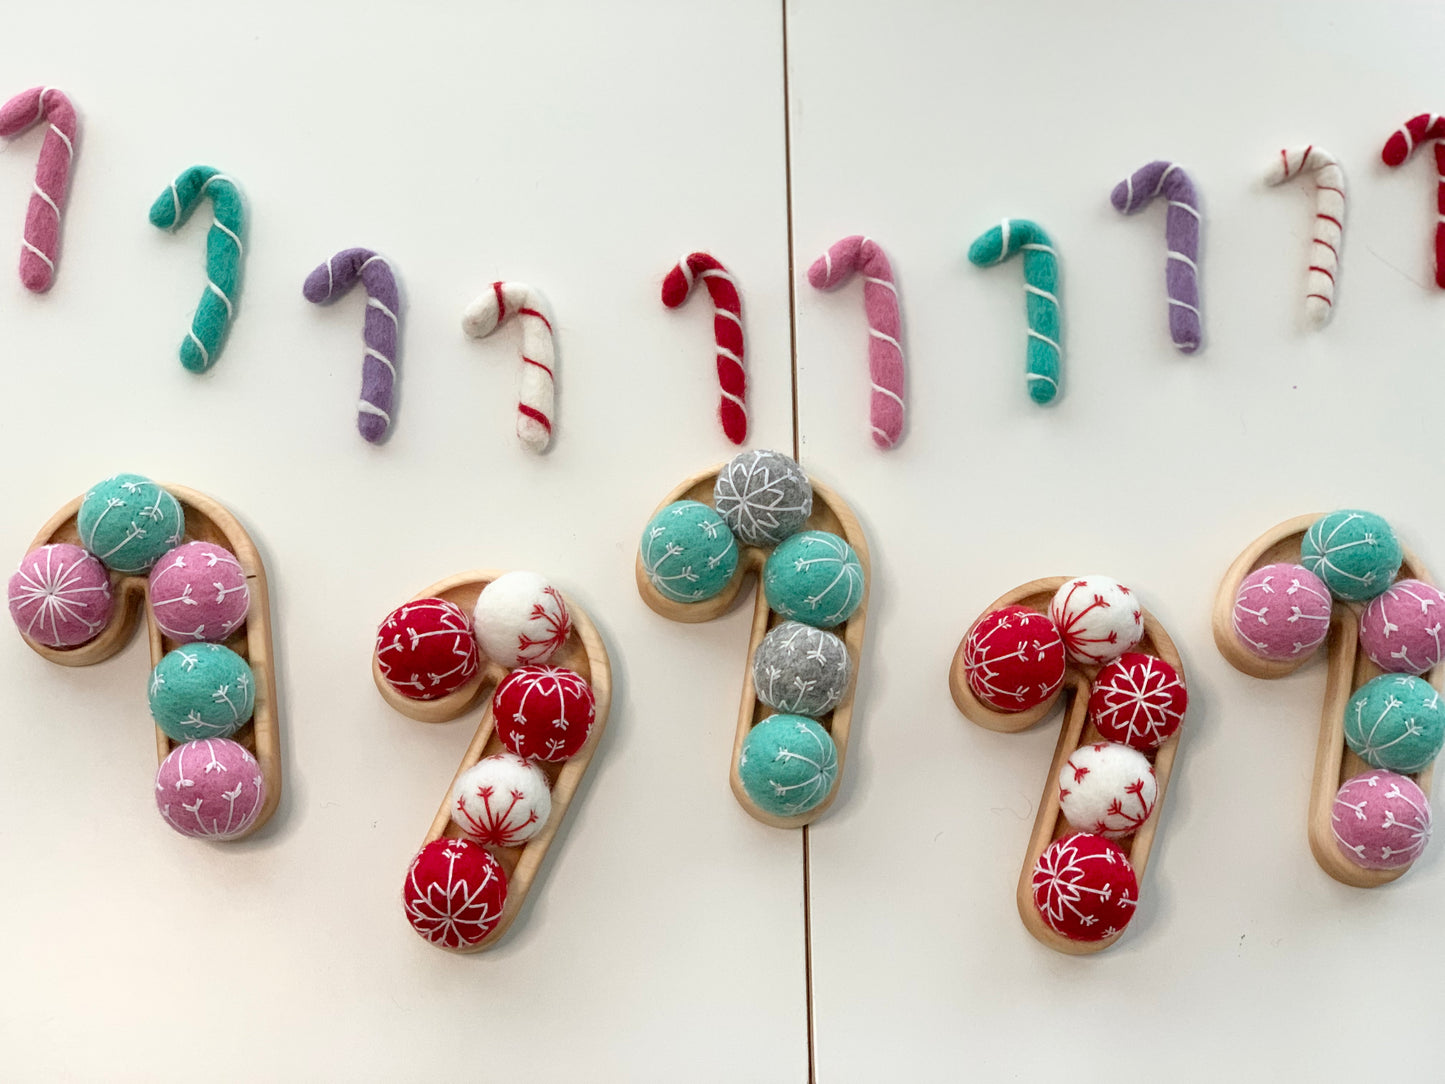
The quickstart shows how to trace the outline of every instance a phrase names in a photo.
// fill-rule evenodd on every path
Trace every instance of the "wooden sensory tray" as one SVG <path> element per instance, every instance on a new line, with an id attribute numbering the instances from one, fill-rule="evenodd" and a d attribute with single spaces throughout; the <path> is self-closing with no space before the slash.
<path id="1" fill-rule="evenodd" d="M 551 815 L 542 830 L 520 847 L 488 847 L 507 876 L 507 893 L 503 911 L 494 928 L 480 942 L 455 948 L 436 946 L 459 954 L 477 953 L 493 946 L 511 926 L 526 900 L 557 831 L 588 768 L 608 720 L 612 690 L 610 660 L 603 641 L 586 611 L 563 593 L 572 623 L 566 643 L 546 664 L 571 668 L 590 684 L 595 698 L 595 719 L 586 742 L 578 753 L 562 763 L 533 762 L 546 774 L 551 791 Z M 485 757 L 506 751 L 497 735 L 490 694 L 510 669 L 485 660 L 477 675 L 451 694 L 428 702 L 403 697 L 385 679 L 373 651 L 372 677 L 384 700 L 397 711 L 420 722 L 437 723 L 455 720 L 485 698 L 486 706 L 479 725 L 446 790 L 422 846 L 444 837 L 461 838 L 465 836 L 451 819 L 453 789 L 458 777 Z M 443 598 L 470 615 L 483 588 L 504 573 L 500 570 L 475 570 L 454 575 L 431 585 L 411 599 Z"/>
<path id="2" fill-rule="evenodd" d="M 244 625 L 222 643 L 248 661 L 256 681 L 253 717 L 231 738 L 255 755 L 265 782 L 265 799 L 251 827 L 224 843 L 247 837 L 263 826 L 274 814 L 282 793 L 281 751 L 267 579 L 264 566 L 252 539 L 228 510 L 212 498 L 183 486 L 163 484 L 185 509 L 185 540 L 222 544 L 236 556 L 248 585 L 250 605 Z M 181 643 L 163 635 L 148 605 L 148 575 L 109 572 L 115 602 L 110 621 L 97 637 L 77 647 L 60 649 L 42 645 L 20 633 L 30 647 L 47 660 L 66 666 L 88 666 L 107 660 L 125 647 L 144 613 L 152 667 Z M 30 548 L 55 543 L 81 544 L 76 520 L 82 498 L 76 497 L 55 514 L 38 533 Z M 177 744 L 156 726 L 157 761 L 163 761 Z"/>
<path id="3" fill-rule="evenodd" d="M 1308 840 L 1317 864 L 1336 881 L 1356 887 L 1373 888 L 1392 882 L 1410 870 L 1412 863 L 1388 871 L 1362 868 L 1345 857 L 1334 838 L 1332 823 L 1333 800 L 1341 784 L 1370 767 L 1347 747 L 1344 738 L 1344 718 L 1348 700 L 1361 686 L 1383 673 L 1359 648 L 1359 620 L 1364 604 L 1332 600 L 1330 625 L 1326 643 L 1327 673 L 1308 812 Z M 1254 678 L 1273 679 L 1290 674 L 1310 661 L 1318 652 L 1288 661 L 1265 660 L 1253 654 L 1240 643 L 1233 629 L 1233 609 L 1242 581 L 1255 569 L 1274 563 L 1300 563 L 1302 539 L 1319 514 L 1291 518 L 1264 533 L 1238 556 L 1226 573 L 1216 594 L 1212 619 L 1213 635 L 1218 650 L 1234 668 Z M 1430 574 L 1410 550 L 1402 547 L 1404 557 L 1398 578 L 1410 578 L 1433 584 Z M 1409 776 L 1430 797 L 1434 763 Z M 1445 666 L 1443 662 L 1430 670 L 1425 678 L 1438 690 L 1445 692 Z"/>
<path id="4" fill-rule="evenodd" d="M 1128 927 L 1096 942 L 1074 941 L 1049 928 L 1033 903 L 1032 876 L 1035 864 L 1050 843 L 1074 832 L 1060 812 L 1058 776 L 1069 756 L 1080 746 L 1104 740 L 1087 716 L 1092 681 L 1102 667 L 1082 666 L 1066 656 L 1066 678 L 1057 694 L 1029 711 L 1014 713 L 996 712 L 977 698 L 969 687 L 963 666 L 967 630 L 955 653 L 948 678 L 955 705 L 972 723 L 996 732 L 1015 733 L 1029 728 L 1051 713 L 1060 698 L 1068 698 L 1064 720 L 1046 779 L 1019 879 L 1015 900 L 1024 925 L 1038 941 L 1059 952 L 1076 956 L 1096 953 L 1114 944 Z M 1183 726 L 1158 747 L 1152 758 L 1158 783 L 1154 811 L 1139 830 L 1124 838 L 1112 840 L 1128 857 L 1141 887 L 1160 820 Z M 1007 606 L 1016 605 L 1047 614 L 1052 598 L 1069 577 L 1048 577 L 1023 584 L 990 603 L 979 616 Z M 1143 608 L 1144 636 L 1131 651 L 1155 656 L 1170 664 L 1187 684 L 1183 665 L 1172 639 L 1148 610 Z"/>
<path id="5" fill-rule="evenodd" d="M 635 564 L 636 583 L 643 601 L 663 618 L 684 623 L 704 623 L 730 610 L 750 574 L 756 576 L 752 623 L 741 700 L 729 774 L 731 788 L 739 804 L 756 820 L 776 828 L 801 828 L 822 816 L 836 799 L 844 774 L 872 580 L 871 563 L 866 539 L 854 511 L 832 489 L 808 476 L 813 492 L 813 511 L 802 529 L 827 531 L 843 537 L 855 551 L 864 574 L 864 595 L 853 615 L 835 632 L 843 641 L 849 654 L 852 671 L 847 691 L 833 711 L 816 720 L 831 736 L 837 749 L 838 773 L 831 791 L 818 805 L 804 813 L 788 817 L 774 815 L 757 806 L 745 790 L 737 767 L 742 747 L 751 728 L 774 712 L 757 698 L 751 666 L 756 648 L 769 630 L 787 619 L 770 611 L 762 585 L 762 569 L 771 550 L 739 543 L 739 563 L 730 581 L 718 596 L 695 603 L 682 603 L 666 598 L 653 587 L 646 573 L 640 549 Z M 657 507 L 653 514 L 679 500 L 693 500 L 713 508 L 715 483 L 724 463 L 681 482 Z"/>

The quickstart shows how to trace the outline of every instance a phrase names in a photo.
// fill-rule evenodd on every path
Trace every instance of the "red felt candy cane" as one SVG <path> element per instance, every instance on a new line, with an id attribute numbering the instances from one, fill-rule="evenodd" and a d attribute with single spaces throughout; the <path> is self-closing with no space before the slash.
<path id="1" fill-rule="evenodd" d="M 19 271 L 22 283 L 32 292 L 45 292 L 52 283 L 58 257 L 61 214 L 66 200 L 68 177 L 73 157 L 78 122 L 74 107 L 65 94 L 50 87 L 34 87 L 17 95 L 0 107 L 0 137 L 8 138 L 17 135 L 43 120 L 48 120 L 49 126 L 42 144 L 25 222 Z"/>
<path id="2" fill-rule="evenodd" d="M 716 364 L 720 388 L 719 416 L 725 434 L 735 444 L 742 444 L 747 437 L 746 380 L 740 296 L 735 281 L 721 263 L 707 253 L 693 252 L 674 266 L 664 280 L 661 293 L 663 303 L 669 308 L 676 308 L 686 300 L 696 279 L 700 276 L 705 284 L 715 308 L 714 327 L 717 353 Z"/>
<path id="3" fill-rule="evenodd" d="M 1394 167 L 1404 162 L 1415 148 L 1424 143 L 1445 138 L 1445 118 L 1431 114 L 1420 114 L 1410 119 L 1388 139 L 1382 150 L 1382 159 L 1387 166 Z M 1436 285 L 1445 289 L 1445 150 L 1439 142 L 1435 142 L 1434 150 L 1437 172 L 1437 220 L 1435 237 Z"/>

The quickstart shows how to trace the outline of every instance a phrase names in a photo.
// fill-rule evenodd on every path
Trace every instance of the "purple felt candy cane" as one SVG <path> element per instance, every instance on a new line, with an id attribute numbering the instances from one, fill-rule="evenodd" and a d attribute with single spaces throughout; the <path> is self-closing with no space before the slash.
<path id="1" fill-rule="evenodd" d="M 1168 248 L 1166 266 L 1166 285 L 1169 298 L 1171 337 L 1176 348 L 1185 353 L 1192 353 L 1199 347 L 1202 335 L 1197 276 L 1200 222 L 1197 194 L 1189 175 L 1177 164 L 1160 160 L 1150 163 L 1116 186 L 1111 193 L 1111 202 L 1119 212 L 1130 214 L 1142 209 L 1157 196 L 1165 196 L 1169 205 L 1166 217 L 1166 239 Z"/>
<path id="2" fill-rule="evenodd" d="M 394 273 L 385 259 L 367 248 L 350 248 L 338 253 L 308 275 L 302 290 L 306 299 L 314 303 L 325 303 L 344 293 L 359 278 L 365 286 L 368 295 L 363 332 L 364 345 L 363 376 L 357 423 L 359 432 L 367 441 L 375 443 L 384 437 L 390 425 L 396 367 L 399 297 Z"/>

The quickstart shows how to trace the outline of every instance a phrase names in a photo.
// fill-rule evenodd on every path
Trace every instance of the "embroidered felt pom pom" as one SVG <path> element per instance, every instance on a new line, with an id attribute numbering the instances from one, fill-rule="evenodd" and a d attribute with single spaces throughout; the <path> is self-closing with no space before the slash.
<path id="1" fill-rule="evenodd" d="M 403 887 L 403 901 L 408 920 L 419 935 L 434 944 L 451 949 L 458 949 L 478 944 L 494 929 L 502 915 L 507 895 L 506 877 L 500 864 L 480 845 L 465 839 L 443 838 L 432 841 L 422 848 L 410 866 Z"/>
<path id="2" fill-rule="evenodd" d="M 1104 739 L 1123 744 L 1141 752 L 1151 752 L 1173 735 L 1182 722 L 1188 701 L 1188 694 L 1180 674 L 1173 666 L 1156 656 L 1130 652 L 1100 668 L 1092 685 L 1088 708 L 1089 717 Z"/>
<path id="3" fill-rule="evenodd" d="M 1051 604 L 1050 616 L 1061 632 L 1068 655 L 1074 662 L 1086 665 L 1101 665 L 1131 650 L 1143 636 L 1143 617 L 1141 608 L 1128 588 L 1108 576 L 1090 575 L 1067 581 L 1057 591 Z"/>
<path id="4" fill-rule="evenodd" d="M 1393 869 L 1410 864 L 1423 852 L 1431 835 L 1432 817 L 1429 799 L 1415 783 L 1407 777 L 1383 770 L 1371 770 L 1352 777 L 1341 786 L 1334 800 L 1331 817 L 1333 834 L 1339 846 L 1354 863 L 1366 869 Z"/>
<path id="5" fill-rule="evenodd" d="M 974 695 L 995 711 L 1015 713 L 1029 710 L 1051 698 L 1062 685 L 1066 667 L 1064 643 L 1056 625 L 1048 616 L 1021 606 L 1009 606 L 991 612 L 978 619 L 965 638 L 963 662 L 969 686 Z"/>
<path id="6" fill-rule="evenodd" d="M 175 831 L 187 836 L 226 840 L 241 836 L 253 825 L 266 797 L 264 777 L 256 760 L 242 745 L 227 739 L 203 739 L 184 743 L 173 749 L 160 765 L 156 775 L 155 796 L 159 813 Z"/>
<path id="7" fill-rule="evenodd" d="M 150 479 L 134 474 L 119 474 L 100 482 L 85 494 L 78 512 L 77 528 L 82 545 L 112 570 L 128 574 L 148 572 L 159 558 L 182 541 L 185 524 L 183 510 L 174 496 Z"/>
<path id="8" fill-rule="evenodd" d="M 1320 517 L 1307 531 L 1301 543 L 1301 564 L 1320 578 L 1336 598 L 1348 601 L 1365 601 L 1382 593 L 1393 581 L 1403 560 L 1403 551 L 1391 526 L 1380 516 L 1362 510 L 1342 510 Z"/>
<path id="9" fill-rule="evenodd" d="M 509 673 L 494 691 L 493 709 L 498 737 L 506 749 L 520 757 L 551 762 L 564 761 L 577 754 L 585 745 L 595 719 L 596 704 L 593 691 L 581 675 L 567 668 L 546 666 L 521 666 Z"/>
<path id="10" fill-rule="evenodd" d="M 249 664 L 231 649 L 215 643 L 195 643 L 170 651 L 154 668 L 149 688 L 150 709 L 157 726 L 174 741 L 228 737 L 250 720 L 254 707 L 254 678 Z"/>
<path id="11" fill-rule="evenodd" d="M 1445 595 L 1435 586 L 1416 580 L 1401 580 L 1366 605 L 1360 620 L 1360 645 L 1372 662 L 1384 671 L 1422 675 L 1445 658 L 1445 638 L 1441 629 L 1445 622 Z"/>
<path id="12" fill-rule="evenodd" d="M 402 695 L 414 700 L 433 700 L 450 694 L 468 682 L 479 670 L 478 650 L 470 622 L 461 609 L 451 602 L 438 598 L 427 598 L 408 602 L 390 613 L 378 630 L 375 653 L 379 669 L 392 688 Z"/>
<path id="13" fill-rule="evenodd" d="M 1078 833 L 1055 841 L 1042 852 L 1032 874 L 1033 902 L 1040 915 L 1052 929 L 1071 940 L 1098 941 L 1122 931 L 1133 917 L 1138 899 L 1137 877 L 1124 852 L 1114 843 L 1097 835 Z"/>
<path id="14" fill-rule="evenodd" d="M 39 547 L 27 553 L 9 582 L 8 593 L 10 613 L 19 630 L 33 641 L 54 648 L 74 647 L 93 639 L 108 623 L 113 612 L 113 596 L 108 573 L 97 559 L 78 546 L 60 543 Z"/>
<path id="15" fill-rule="evenodd" d="M 1367 683 L 1354 693 L 1346 707 L 1343 736 L 1350 749 L 1370 766 L 1405 773 L 1420 771 L 1431 763 L 1445 745 L 1445 705 L 1439 692 L 1423 679 L 1410 675 L 1384 674 Z"/>
<path id="16" fill-rule="evenodd" d="M 504 667 L 545 663 L 566 643 L 571 627 L 570 613 L 560 592 L 541 575 L 527 571 L 512 571 L 498 577 L 483 588 L 473 610 L 473 627 L 482 651 L 489 659 Z"/>
<path id="17" fill-rule="evenodd" d="M 768 632 L 755 650 L 753 662 L 753 680 L 758 699 L 776 711 L 818 717 L 832 711 L 846 694 L 851 678 L 851 664 L 846 644 L 833 633 L 794 621 L 785 621 Z"/>
<path id="18" fill-rule="evenodd" d="M 740 542 L 746 545 L 764 547 L 776 545 L 802 528 L 813 511 L 813 491 L 808 477 L 796 461 L 778 452 L 766 450 L 752 450 L 739 453 L 720 470 L 714 488 L 714 507 Z"/>
<path id="19" fill-rule="evenodd" d="M 533 763 L 510 753 L 485 757 L 458 777 L 453 789 L 452 820 L 469 839 L 488 846 L 503 847 L 520 847 L 542 830 L 550 816 L 551 798 L 546 775 Z"/>
<path id="20" fill-rule="evenodd" d="M 652 587 L 669 600 L 686 603 L 699 602 L 716 596 L 726 588 L 736 570 L 739 558 L 737 542 L 732 532 L 715 510 L 700 502 L 684 500 L 676 502 L 660 510 L 645 527 L 640 544 L 640 552 L 645 572 Z"/>
<path id="21" fill-rule="evenodd" d="M 223 641 L 243 624 L 249 609 L 249 590 L 245 573 L 235 556 L 223 547 L 210 542 L 194 541 L 177 547 L 166 553 L 151 571 L 149 579 L 149 603 L 157 624 L 166 636 L 182 642 Z"/>
<path id="22" fill-rule="evenodd" d="M 763 575 L 765 594 L 770 608 L 783 616 L 821 628 L 832 628 L 848 620 L 861 604 L 865 594 L 864 574 L 856 551 L 839 535 L 821 531 L 804 531 L 788 538 L 775 549 L 766 562 Z"/>
<path id="23" fill-rule="evenodd" d="M 738 773 L 748 796 L 763 810 L 776 816 L 796 816 L 816 808 L 831 792 L 838 775 L 837 749 L 829 733 L 818 723 L 801 715 L 780 714 L 768 717 L 751 729 L 744 741 L 738 765 Z"/>
<path id="24" fill-rule="evenodd" d="M 1131 834 L 1144 824 L 1153 811 L 1157 794 L 1157 778 L 1148 758 L 1136 750 L 1118 743 L 1100 742 L 1076 748 L 1061 769 L 1058 780 L 1060 810 L 1071 826 L 1077 830 L 1115 839 Z"/>
<path id="25" fill-rule="evenodd" d="M 1328 587 L 1320 578 L 1301 565 L 1276 563 L 1261 567 L 1244 578 L 1237 594 L 1232 616 L 1233 629 L 1240 642 L 1255 655 L 1269 660 L 1286 661 L 1310 655 L 1328 635 L 1332 603 Z"/>

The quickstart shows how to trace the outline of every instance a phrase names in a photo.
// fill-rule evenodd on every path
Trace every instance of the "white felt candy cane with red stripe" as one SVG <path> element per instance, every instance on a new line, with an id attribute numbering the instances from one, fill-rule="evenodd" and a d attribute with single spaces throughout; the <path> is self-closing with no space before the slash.
<path id="1" fill-rule="evenodd" d="M 480 296 L 464 310 L 462 322 L 465 333 L 472 338 L 484 338 L 509 317 L 514 315 L 521 319 L 522 333 L 518 401 L 517 434 L 522 444 L 532 451 L 540 453 L 548 447 L 553 429 L 555 349 L 552 329 L 539 295 L 528 285 L 511 282 L 495 282 L 489 291 Z"/>
<path id="2" fill-rule="evenodd" d="M 1301 148 L 1281 149 L 1266 177 L 1267 184 L 1276 185 L 1307 171 L 1314 171 L 1316 189 L 1314 227 L 1304 314 L 1311 326 L 1320 327 L 1328 320 L 1332 309 L 1340 256 L 1345 208 L 1345 183 L 1343 173 L 1336 159 L 1327 152 L 1311 145 Z"/>
<path id="3" fill-rule="evenodd" d="M 669 308 L 676 308 L 686 300 L 697 278 L 702 278 L 715 307 L 714 326 L 716 349 L 716 365 L 720 388 L 719 418 L 725 433 L 734 444 L 742 444 L 746 439 L 748 423 L 746 408 L 746 375 L 744 365 L 744 342 L 739 291 L 734 280 L 721 263 L 707 253 L 695 252 L 683 258 L 665 277 L 661 293 L 663 304 Z"/>

